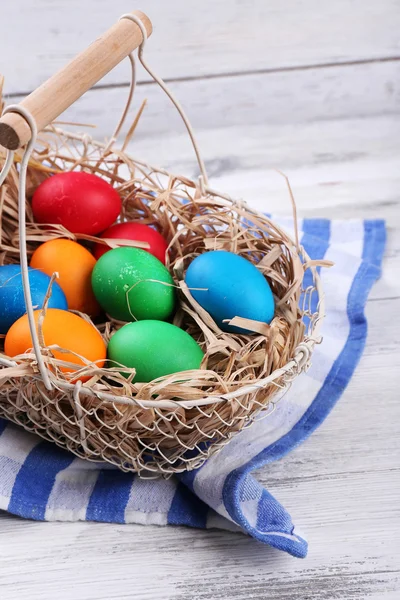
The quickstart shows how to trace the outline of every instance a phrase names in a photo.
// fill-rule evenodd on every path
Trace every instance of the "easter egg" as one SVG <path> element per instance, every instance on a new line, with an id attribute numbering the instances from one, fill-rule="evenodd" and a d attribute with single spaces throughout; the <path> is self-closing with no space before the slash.
<path id="1" fill-rule="evenodd" d="M 159 260 L 149 253 L 141 249 L 129 247 L 121 247 L 108 251 L 97 261 L 92 274 L 92 287 L 98 301 L 104 310 L 115 319 L 123 321 L 129 321 L 149 319 L 167 320 L 173 312 L 175 304 L 175 290 L 172 286 L 174 282 L 170 274 L 166 268 Z"/>
<path id="2" fill-rule="evenodd" d="M 47 346 L 56 345 L 69 352 L 65 353 L 52 348 L 52 353 L 57 359 L 76 364 L 78 369 L 86 364 L 83 360 L 74 354 L 75 353 L 91 362 L 96 362 L 96 366 L 103 367 L 106 356 L 106 346 L 99 332 L 95 327 L 79 316 L 72 313 L 56 309 L 49 309 L 45 316 L 42 329 L 44 341 Z M 5 354 L 11 357 L 19 356 L 33 347 L 27 315 L 24 315 L 11 326 L 5 339 Z M 62 372 L 74 372 L 75 368 L 61 367 Z M 37 325 L 41 311 L 35 311 L 35 321 Z M 81 377 L 83 382 L 87 377 Z"/>
<path id="3" fill-rule="evenodd" d="M 79 311 L 94 316 L 99 315 L 100 307 L 94 295 L 91 284 L 91 277 L 96 261 L 90 252 L 78 243 L 68 239 L 53 239 L 39 246 L 33 254 L 30 263 L 31 267 L 37 269 L 50 276 L 57 271 L 59 276 L 57 282 L 64 292 L 68 302 L 69 309 Z"/>
<path id="4" fill-rule="evenodd" d="M 200 347 L 192 337 L 185 331 L 169 323 L 153 320 L 145 320 L 126 324 L 112 336 L 108 346 L 108 356 L 117 366 L 121 365 L 136 369 L 135 381 L 142 382 L 148 382 L 159 377 L 186 370 L 199 369 L 203 357 L 203 353 Z M 129 373 L 121 371 L 124 376 L 128 377 Z"/>
<path id="5" fill-rule="evenodd" d="M 0 333 L 5 334 L 12 324 L 26 312 L 26 308 L 22 283 L 21 269 L 20 265 L 14 264 L 8 265 L 0 266 Z M 30 268 L 28 270 L 32 302 L 34 308 L 41 309 L 43 305 L 48 289 L 50 282 L 50 277 L 44 273 Z M 64 293 L 58 284 L 55 281 L 52 286 L 51 295 L 48 306 L 52 308 L 58 308 L 64 310 L 68 309 L 67 300 Z"/>
<path id="6" fill-rule="evenodd" d="M 198 256 L 190 263 L 185 276 L 185 281 L 193 297 L 213 318 L 222 331 L 237 333 L 252 333 L 245 329 L 229 325 L 223 321 L 232 319 L 236 316 L 263 322 L 270 323 L 274 315 L 274 298 L 270 287 L 265 277 L 250 261 L 236 254 L 225 251 L 210 251 Z"/>
<path id="7" fill-rule="evenodd" d="M 144 224 L 135 222 L 126 222 L 113 225 L 101 234 L 101 238 L 108 239 L 106 238 L 125 240 L 132 240 L 146 242 L 150 245 L 146 250 L 165 264 L 165 257 L 168 245 L 166 241 L 158 231 Z M 105 253 L 110 250 L 109 246 L 101 244 L 96 244 L 93 254 L 97 260 Z"/>
<path id="8" fill-rule="evenodd" d="M 40 184 L 34 193 L 32 200 L 32 209 L 35 220 L 39 223 L 63 225 L 69 232 L 95 235 L 103 231 L 113 223 L 121 212 L 121 201 L 120 197 L 110 184 L 93 174 L 84 172 L 66 172 L 53 175 Z"/>

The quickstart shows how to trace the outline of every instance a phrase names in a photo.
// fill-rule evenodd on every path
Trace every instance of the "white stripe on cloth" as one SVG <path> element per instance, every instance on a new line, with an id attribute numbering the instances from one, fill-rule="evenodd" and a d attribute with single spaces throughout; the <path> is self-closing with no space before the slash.
<path id="1" fill-rule="evenodd" d="M 1 435 L 0 452 L 0 509 L 7 510 L 11 498 L 12 492 L 17 475 L 27 457 L 33 448 L 41 442 L 40 438 L 27 432 L 24 432 L 19 428 L 9 423 Z"/>
<path id="2" fill-rule="evenodd" d="M 125 509 L 125 523 L 134 522 L 158 524 L 167 524 L 167 516 L 172 503 L 177 486 L 176 480 L 170 479 L 145 480 L 135 477 L 132 485 L 128 502 Z"/>
<path id="3" fill-rule="evenodd" d="M 257 519 L 259 504 L 259 499 L 250 500 L 241 502 L 241 511 L 243 515 L 246 519 L 250 527 L 255 528 L 257 524 Z"/>
<path id="4" fill-rule="evenodd" d="M 358 258 L 362 258 L 364 238 L 364 225 L 363 221 L 357 220 L 351 220 L 347 221 L 330 221 L 331 233 L 331 238 L 335 240 L 334 242 L 343 253 L 350 254 Z"/>
<path id="5" fill-rule="evenodd" d="M 86 461 L 76 458 L 69 466 L 58 473 L 46 506 L 45 520 L 75 521 L 80 520 L 85 520 L 87 507 L 93 490 L 98 478 L 100 472 L 98 464 Z"/>
<path id="6" fill-rule="evenodd" d="M 219 514 L 211 509 L 208 513 L 207 518 L 206 529 L 222 529 L 230 531 L 237 533 L 243 533 L 242 529 L 228 518 Z"/>

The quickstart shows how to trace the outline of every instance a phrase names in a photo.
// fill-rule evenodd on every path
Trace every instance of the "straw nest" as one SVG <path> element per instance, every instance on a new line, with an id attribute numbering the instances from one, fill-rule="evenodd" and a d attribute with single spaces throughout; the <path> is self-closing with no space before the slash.
<path id="1" fill-rule="evenodd" d="M 125 470 L 133 470 L 145 475 L 179 472 L 200 466 L 206 458 L 252 421 L 261 410 L 273 406 L 276 392 L 287 385 L 308 364 L 321 314 L 320 305 L 312 315 L 310 299 L 318 283 L 315 261 L 310 261 L 298 244 L 266 216 L 186 178 L 175 176 L 132 159 L 125 152 L 108 149 L 84 136 L 69 134 L 53 129 L 43 134 L 32 157 L 28 173 L 27 196 L 27 234 L 29 254 L 42 242 L 59 237 L 65 237 L 89 244 L 98 239 L 71 234 L 60 226 L 41 226 L 33 222 L 29 199 L 37 186 L 54 172 L 83 169 L 103 177 L 115 187 L 123 200 L 122 219 L 137 220 L 157 228 L 169 243 L 169 268 L 178 290 L 179 307 L 172 322 L 188 332 L 201 346 L 205 354 L 200 370 L 188 372 L 184 378 L 179 373 L 144 384 L 125 379 L 114 369 L 88 364 L 79 372 L 91 378 L 82 385 L 74 383 L 76 376 L 61 373 L 62 363 L 54 359 L 50 349 L 43 347 L 43 353 L 53 386 L 51 391 L 46 390 L 40 378 L 35 355 L 31 352 L 13 359 L 0 355 L 3 366 L 0 372 L 0 414 L 87 459 L 108 461 Z M 276 300 L 276 315 L 270 324 L 236 320 L 238 324 L 254 331 L 253 335 L 236 335 L 222 332 L 212 319 L 194 300 L 184 282 L 185 271 L 193 257 L 212 249 L 229 250 L 250 260 L 267 277 Z M 0 192 L 1 214 L 0 264 L 19 262 L 17 194 L 18 190 L 18 153 L 15 164 Z M 107 342 L 122 323 L 105 318 L 95 323 Z M 313 283 L 306 291 L 302 290 L 304 271 L 309 268 L 313 271 Z"/>

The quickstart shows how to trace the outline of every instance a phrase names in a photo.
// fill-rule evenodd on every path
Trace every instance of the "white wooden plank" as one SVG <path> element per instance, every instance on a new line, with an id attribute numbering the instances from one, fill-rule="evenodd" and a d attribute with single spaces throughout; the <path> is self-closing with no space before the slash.
<path id="1" fill-rule="evenodd" d="M 134 598 L 140 600 L 186 600 L 243 599 L 300 600 L 308 599 L 363 600 L 395 600 L 398 589 L 398 573 L 384 561 L 378 566 L 371 550 L 371 559 L 365 562 L 361 553 L 352 563 L 347 556 L 338 557 L 330 548 L 314 548 L 313 556 L 307 562 L 290 559 L 234 533 L 195 532 L 181 528 L 160 531 L 153 527 L 147 529 L 147 536 L 138 538 L 139 527 L 76 524 L 26 525 L 24 529 L 3 521 L 11 541 L 8 545 L 9 551 L 16 552 L 24 568 L 18 568 L 17 560 L 7 559 L 3 562 L 9 574 L 1 574 L 3 600 L 49 600 L 56 597 L 62 600 L 71 600 L 72 594 L 82 600 L 122 600 Z M 27 535 L 33 541 L 30 550 L 23 538 Z M 373 542 L 366 530 L 365 544 Z M 184 559 L 178 560 L 184 546 L 185 552 Z M 371 567 L 377 570 L 376 575 L 367 569 Z M 335 533 L 333 524 L 328 533 Z M 360 548 L 363 541 L 357 541 Z"/>
<path id="2" fill-rule="evenodd" d="M 374 302 L 383 299 L 400 299 L 400 227 L 394 228 L 391 223 L 391 219 L 389 214 L 387 223 L 388 227 L 388 237 L 383 266 L 382 276 L 378 283 L 373 288 L 370 295 L 370 302 Z M 377 326 L 379 328 L 383 315 L 377 315 Z M 391 339 L 395 340 L 394 335 Z"/>
<path id="3" fill-rule="evenodd" d="M 291 0 L 281 1 L 249 0 L 205 0 L 195 5 L 184 0 L 147 0 L 140 5 L 154 21 L 155 32 L 148 46 L 148 58 L 166 79 L 265 69 L 271 69 L 399 56 L 400 13 L 397 0 L 339 0 L 322 5 L 318 0 Z M 128 0 L 115 0 L 111 3 L 106 0 L 37 0 L 16 0 L 1 3 L 0 54 L 3 58 L 1 68 L 7 79 L 10 92 L 26 91 L 34 88 L 105 30 L 122 14 L 131 10 L 134 5 Z M 110 83 L 126 81 L 128 69 L 127 65 L 118 69 L 106 80 Z"/>
<path id="4" fill-rule="evenodd" d="M 277 165 L 290 176 L 301 216 L 358 217 L 387 217 L 391 227 L 383 277 L 373 290 L 367 311 L 370 324 L 367 349 L 348 390 L 328 419 L 309 441 L 279 462 L 260 471 L 259 477 L 288 509 L 311 542 L 307 561 L 297 561 L 236 534 L 182 529 L 93 524 L 40 524 L 0 515 L 0 586 L 2 600 L 92 599 L 197 600 L 214 599 L 331 600 L 398 600 L 400 595 L 398 494 L 399 490 L 398 395 L 399 344 L 398 299 L 400 293 L 399 126 L 399 64 L 394 61 L 381 63 L 190 81 L 172 84 L 193 120 L 214 186 L 270 211 L 290 211 L 283 180 L 271 169 Z M 397 0 L 339 1 L 323 7 L 317 0 L 277 2 L 206 1 L 195 7 L 182 0 L 149 0 L 142 6 L 154 20 L 157 30 L 149 46 L 149 58 L 167 77 L 176 78 L 347 61 L 366 60 L 398 55 L 400 14 Z M 55 0 L 17 0 L 1 7 L 0 49 L 9 92 L 28 90 L 40 82 L 132 6 L 125 0 L 86 2 Z M 150 102 L 131 149 L 135 155 L 189 175 L 196 173 L 191 150 L 179 123 L 154 86 L 142 85 L 137 102 L 146 95 Z M 101 123 L 95 135 L 101 138 L 111 133 L 127 89 L 109 89 L 90 93 L 68 113 L 75 120 Z M 126 81 L 126 65 L 106 80 L 110 83 Z"/>
<path id="5" fill-rule="evenodd" d="M 56 594 L 60 600 L 70 600 L 72 587 L 75 597 L 85 600 L 132 598 L 151 599 L 180 600 L 184 599 L 247 598 L 281 600 L 289 598 L 296 600 L 334 597 L 338 600 L 353 598 L 383 600 L 395 597 L 394 592 L 399 590 L 398 563 L 396 559 L 398 527 L 396 523 L 396 508 L 398 472 L 381 470 L 372 477 L 364 472 L 314 482 L 306 479 L 270 487 L 276 496 L 290 506 L 291 501 L 296 519 L 306 530 L 311 544 L 310 554 L 306 561 L 294 560 L 237 534 L 193 531 L 182 528 L 162 529 L 150 527 L 85 524 L 47 524 L 25 523 L 12 519 L 2 520 L 1 535 L 5 542 L 1 558 L 2 570 L 0 577 L 2 596 L 5 600 L 50 599 Z M 296 471 L 301 471 L 301 465 L 297 464 Z"/>
<path id="6" fill-rule="evenodd" d="M 270 212 L 291 210 L 284 180 L 272 169 L 279 168 L 290 177 L 301 216 L 358 217 L 390 217 L 394 225 L 399 223 L 400 211 L 395 209 L 399 202 L 400 176 L 400 155 L 399 150 L 400 126 L 398 101 L 400 74 L 400 63 L 386 63 L 377 65 L 362 65 L 293 73 L 282 73 L 190 82 L 174 83 L 172 87 L 186 108 L 196 130 L 213 186 L 236 197 L 241 197 L 257 207 Z M 148 103 L 131 146 L 133 156 L 193 177 L 196 173 L 194 156 L 182 124 L 159 90 L 153 86 L 139 89 L 136 107 L 146 95 Z M 88 130 L 95 138 L 102 139 L 111 133 L 125 100 L 126 90 L 108 89 L 90 92 L 70 109 L 66 116 L 78 122 L 90 122 L 98 124 L 97 130 Z"/>
<path id="7" fill-rule="evenodd" d="M 240 126 L 245 129 L 276 125 L 283 128 L 297 123 L 318 125 L 321 121 L 338 119 L 365 118 L 383 115 L 400 114 L 400 62 L 345 66 L 295 72 L 259 74 L 246 74 L 235 77 L 224 77 L 194 81 L 174 82 L 169 85 L 188 113 L 196 131 L 205 130 L 213 134 L 216 130 Z M 91 90 L 60 118 L 79 119 L 97 126 L 96 135 L 101 138 L 111 134 L 125 105 L 128 90 L 124 88 Z M 184 127 L 176 110 L 159 87 L 154 85 L 138 88 L 132 111 L 131 120 L 143 99 L 148 102 L 136 135 L 140 139 L 147 137 L 158 138 L 167 135 L 178 135 L 184 132 Z M 269 137 L 261 141 L 266 148 L 273 149 L 273 139 Z M 368 124 L 365 128 L 365 136 L 376 133 Z M 330 157 L 323 156 L 317 157 L 320 162 Z M 346 137 L 351 139 L 352 133 L 351 128 Z"/>
<path id="8" fill-rule="evenodd" d="M 385 485 L 389 496 L 398 492 L 400 441 L 396 433 L 398 428 L 396 419 L 400 412 L 396 383 L 400 360 L 398 349 L 400 327 L 394 318 L 398 299 L 369 302 L 366 311 L 369 323 L 369 330 L 366 350 L 346 392 L 322 426 L 313 434 L 312 438 L 283 460 L 272 464 L 260 472 L 259 477 L 267 485 L 283 494 L 282 499 L 293 506 L 301 520 L 302 515 L 297 512 L 297 496 L 295 503 L 285 491 L 297 486 L 304 491 L 325 485 L 326 481 L 341 481 L 351 488 L 353 477 L 370 477 L 372 485 L 375 475 L 392 472 L 394 480 L 390 474 Z M 382 513 L 378 520 L 385 520 L 388 514 L 387 509 L 382 506 Z M 400 527 L 399 517 L 394 517 L 394 527 Z M 353 489 L 353 493 L 363 494 L 362 490 Z M 361 511 L 359 518 L 364 519 L 366 515 Z M 309 510 L 313 510 L 311 496 Z M 329 510 L 333 510 L 329 500 Z M 364 503 L 360 500 L 358 508 Z"/>
<path id="9" fill-rule="evenodd" d="M 399 150 L 400 124 L 397 99 L 400 65 L 388 64 L 358 66 L 309 72 L 261 75 L 211 81 L 175 83 L 173 87 L 192 118 L 214 187 L 235 197 L 242 197 L 255 206 L 269 212 L 290 212 L 290 202 L 284 181 L 273 169 L 277 166 L 290 177 L 301 216 L 324 216 L 332 218 L 388 218 L 390 227 L 399 226 L 400 155 Z M 181 124 L 159 90 L 154 87 L 146 89 L 148 104 L 130 149 L 135 156 L 191 176 L 196 174 L 194 156 Z M 117 108 L 123 106 L 126 90 L 94 90 L 69 110 L 68 117 L 79 122 L 94 122 L 100 125 L 92 134 L 100 140 L 111 132 L 117 119 Z M 400 293 L 400 264 L 398 247 L 389 246 L 383 279 L 373 290 L 372 297 L 398 297 Z M 145 96 L 143 87 L 137 96 L 136 107 Z M 250 99 L 254 89 L 259 91 L 257 97 Z M 230 99 L 236 94 L 235 105 Z"/>

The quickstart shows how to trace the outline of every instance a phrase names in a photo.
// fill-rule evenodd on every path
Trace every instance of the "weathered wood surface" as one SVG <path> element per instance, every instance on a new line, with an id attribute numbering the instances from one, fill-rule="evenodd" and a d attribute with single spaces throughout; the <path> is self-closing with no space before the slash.
<path id="1" fill-rule="evenodd" d="M 213 186 L 237 197 L 243 197 L 260 207 L 270 211 L 289 209 L 288 195 L 283 180 L 273 169 L 278 167 L 290 177 L 302 215 L 316 214 L 333 217 L 390 216 L 397 219 L 398 211 L 393 210 L 397 203 L 400 186 L 400 157 L 398 152 L 400 135 L 400 62 L 393 61 L 388 63 L 357 65 L 284 73 L 248 75 L 172 83 L 171 87 L 183 104 L 194 126 Z M 197 172 L 193 151 L 176 112 L 156 86 L 139 86 L 127 129 L 142 100 L 147 98 L 148 102 L 131 145 L 133 155 L 150 162 L 190 176 Z M 127 89 L 121 87 L 90 91 L 63 116 L 76 122 L 96 124 L 96 129 L 85 130 L 97 139 L 103 139 L 113 131 L 125 102 Z"/>
<path id="2" fill-rule="evenodd" d="M 400 7 L 397 0 L 342 0 L 327 4 L 315 0 L 279 2 L 243 2 L 205 1 L 197 6 L 183 0 L 149 0 L 140 7 L 124 0 L 106 1 L 18 0 L 1 7 L 0 38 L 1 67 L 9 93 L 18 95 L 33 88 L 124 12 L 141 7 L 154 20 L 155 34 L 148 46 L 150 60 L 171 83 L 192 119 L 214 186 L 270 211 L 289 211 L 287 192 L 281 177 L 273 170 L 276 166 L 289 175 L 301 215 L 343 218 L 383 217 L 388 220 L 389 236 L 383 276 L 368 300 L 369 335 L 366 350 L 350 386 L 330 416 L 312 438 L 281 461 L 262 470 L 258 476 L 291 512 L 297 525 L 307 533 L 311 550 L 306 561 L 298 561 L 237 534 L 215 531 L 83 523 L 69 524 L 28 522 L 0 514 L 0 596 L 2 600 L 68 599 L 103 600 L 136 598 L 140 600 L 249 600 L 398 600 L 400 594 L 399 435 L 400 406 L 398 388 L 400 362 L 398 309 L 400 297 L 400 136 L 399 43 Z M 139 85 L 136 107 L 145 96 L 149 101 L 131 148 L 134 155 L 192 176 L 196 171 L 193 156 L 178 119 L 154 85 Z M 91 91 L 68 113 L 68 118 L 100 125 L 91 133 L 100 139 L 110 134 L 126 95 L 127 65 L 108 77 L 106 89 Z"/>
<path id="3" fill-rule="evenodd" d="M 400 28 L 400 12 L 397 0 L 338 0 L 321 5 L 320 0 L 269 0 L 231 0 L 209 0 L 194 4 L 185 0 L 147 0 L 140 5 L 153 21 L 155 30 L 148 51 L 150 59 L 162 70 L 166 78 L 200 77 L 213 75 L 347 62 L 384 59 L 400 56 L 398 32 Z M 106 29 L 123 14 L 139 7 L 140 3 L 129 0 L 115 0 L 111 3 L 106 0 L 15 0 L 2 3 L 0 29 L 2 54 L 1 69 L 6 76 L 12 92 L 25 91 L 35 87 Z M 107 81 L 114 83 L 125 81 L 127 70 L 122 67 L 114 72 Z"/>

